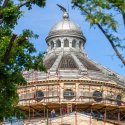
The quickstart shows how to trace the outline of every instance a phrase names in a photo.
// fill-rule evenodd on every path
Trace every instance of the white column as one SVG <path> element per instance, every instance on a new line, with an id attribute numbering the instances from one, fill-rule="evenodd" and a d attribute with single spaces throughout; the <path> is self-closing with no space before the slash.
<path id="1" fill-rule="evenodd" d="M 82 40 L 81 47 L 82 52 L 83 50 L 83 42 Z"/>
<path id="2" fill-rule="evenodd" d="M 69 39 L 69 46 L 71 49 L 72 45 L 72 39 L 69 38 L 68 41 Z"/>
<path id="3" fill-rule="evenodd" d="M 64 42 L 62 38 L 61 41 L 61 48 L 64 48 Z"/>
<path id="4" fill-rule="evenodd" d="M 80 50 L 79 49 L 79 42 L 80 41 L 76 40 L 76 49 Z"/>
<path id="5" fill-rule="evenodd" d="M 52 50 L 51 49 L 51 45 L 49 41 L 48 46 L 48 51 Z"/>
<path id="6" fill-rule="evenodd" d="M 56 49 L 56 40 L 54 40 L 54 49 Z"/>

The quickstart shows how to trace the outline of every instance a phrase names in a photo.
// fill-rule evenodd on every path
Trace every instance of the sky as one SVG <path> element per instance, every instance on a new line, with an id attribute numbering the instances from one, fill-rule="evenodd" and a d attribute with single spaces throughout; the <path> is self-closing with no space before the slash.
<path id="1" fill-rule="evenodd" d="M 47 50 L 47 45 L 45 39 L 47 36 L 52 27 L 59 21 L 62 19 L 62 13 L 58 7 L 57 7 L 56 3 L 63 5 L 69 12 L 70 20 L 71 20 L 80 26 L 83 33 L 87 40 L 84 48 L 86 53 L 87 53 L 88 57 L 97 63 L 102 65 L 123 76 L 125 76 L 125 68 L 122 64 L 120 60 L 116 57 L 115 53 L 109 43 L 105 37 L 100 31 L 97 27 L 93 28 L 90 28 L 90 24 L 85 21 L 85 18 L 78 9 L 72 9 L 72 4 L 71 6 L 70 0 L 47 0 L 46 6 L 44 8 L 40 8 L 37 6 L 33 6 L 33 9 L 31 10 L 30 11 L 25 8 L 22 8 L 23 11 L 25 11 L 24 16 L 19 20 L 18 24 L 14 30 L 14 32 L 18 33 L 18 34 L 22 32 L 22 30 L 26 29 L 30 29 L 31 30 L 35 33 L 39 35 L 39 39 L 35 40 L 33 39 L 31 40 L 35 46 L 38 52 L 42 52 Z"/>

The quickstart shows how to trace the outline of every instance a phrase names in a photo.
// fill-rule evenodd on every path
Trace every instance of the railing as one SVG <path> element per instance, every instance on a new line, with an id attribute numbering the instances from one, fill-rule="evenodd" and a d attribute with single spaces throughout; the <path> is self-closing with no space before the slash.
<path id="1" fill-rule="evenodd" d="M 19 101 L 18 105 L 20 106 L 31 105 L 41 104 L 56 103 L 76 103 L 80 104 L 78 103 L 82 104 L 80 103 L 84 104 L 88 104 L 86 103 L 90 104 L 94 103 L 99 104 L 108 104 L 116 106 L 125 106 L 125 101 L 118 100 L 110 98 L 104 98 L 89 96 L 81 96 L 78 98 L 75 97 L 71 99 L 67 99 L 61 98 L 58 96 L 55 96 L 51 97 L 45 97 L 40 101 L 38 101 L 34 98 L 23 99 Z M 97 102 L 96 100 L 95 102 L 95 98 L 97 99 L 101 99 L 101 101 Z"/>

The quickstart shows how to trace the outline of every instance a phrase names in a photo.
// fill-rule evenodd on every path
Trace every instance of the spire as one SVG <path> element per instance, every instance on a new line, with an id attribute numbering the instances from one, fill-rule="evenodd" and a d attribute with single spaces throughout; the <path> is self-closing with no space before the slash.
<path id="1" fill-rule="evenodd" d="M 65 20 L 69 19 L 69 15 L 66 9 L 67 8 L 65 8 L 62 6 L 58 4 L 57 5 L 60 9 L 61 11 L 62 9 L 63 15 L 63 19 Z"/>

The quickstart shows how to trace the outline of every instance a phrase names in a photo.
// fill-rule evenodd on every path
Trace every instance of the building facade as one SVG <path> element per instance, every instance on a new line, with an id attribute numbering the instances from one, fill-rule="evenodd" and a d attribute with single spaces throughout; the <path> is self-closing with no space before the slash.
<path id="1" fill-rule="evenodd" d="M 19 102 L 18 107 L 26 113 L 26 119 L 25 123 L 34 124 L 71 125 L 80 125 L 79 118 L 83 119 L 81 123 L 85 125 L 84 120 L 88 119 L 87 123 L 91 125 L 110 124 L 125 124 L 125 101 L 124 96 L 125 78 L 112 71 L 105 67 L 101 65 L 96 63 L 90 59 L 88 57 L 83 48 L 86 42 L 86 39 L 83 34 L 79 26 L 70 20 L 68 12 L 67 12 L 64 7 L 62 20 L 52 27 L 46 39 L 46 42 L 48 46 L 48 50 L 46 54 L 44 59 L 44 63 L 47 69 L 47 73 L 43 72 L 33 71 L 34 70 L 22 72 L 24 76 L 27 81 L 27 86 L 18 86 Z M 52 113 L 53 109 L 55 113 L 54 119 L 52 119 Z M 66 122 L 66 118 L 71 118 L 71 120 Z M 101 120 L 97 124 L 97 119 Z"/>

